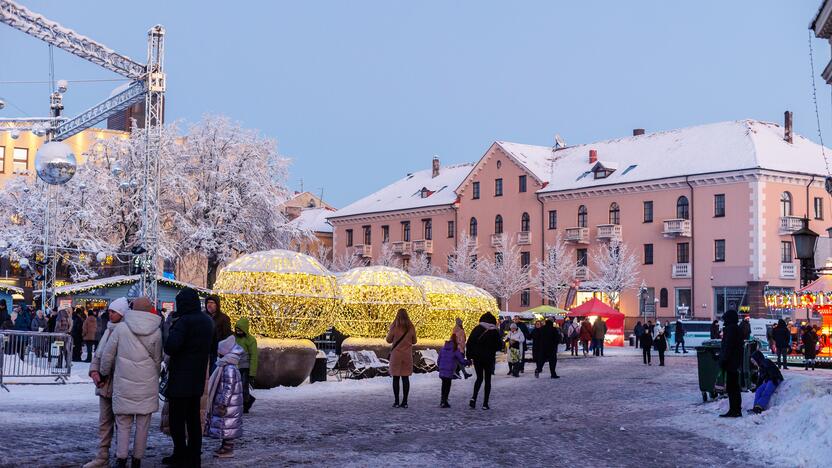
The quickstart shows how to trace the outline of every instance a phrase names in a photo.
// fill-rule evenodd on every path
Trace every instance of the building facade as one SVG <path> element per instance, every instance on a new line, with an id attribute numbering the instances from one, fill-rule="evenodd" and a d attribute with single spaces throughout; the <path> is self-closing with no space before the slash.
<path id="1" fill-rule="evenodd" d="M 639 257 L 638 287 L 622 292 L 620 307 L 632 323 L 637 317 L 670 320 L 680 317 L 709 320 L 732 308 L 756 316 L 766 315 L 763 292 L 774 289 L 792 290 L 799 287 L 799 269 L 790 234 L 801 227 L 804 216 L 812 230 L 823 233 L 832 225 L 829 194 L 823 189 L 826 164 L 821 146 L 791 132 L 790 113 L 784 126 L 751 120 L 719 123 L 655 133 L 634 130 L 632 136 L 577 146 L 537 146 L 495 141 L 476 164 L 441 168 L 418 172 L 336 212 L 333 218 L 335 252 L 359 255 L 371 262 L 385 241 L 404 259 L 429 239 L 434 266 L 447 269 L 447 256 L 462 232 L 476 237 L 478 256 L 493 256 L 500 241 L 518 245 L 522 260 L 534 266 L 556 241 L 565 242 L 578 265 L 577 291 L 591 292 L 598 251 L 603 244 L 617 238 Z M 509 299 L 508 310 L 523 310 L 546 303 L 539 292 L 529 289 Z M 426 224 L 432 227 L 430 235 L 425 232 Z"/>

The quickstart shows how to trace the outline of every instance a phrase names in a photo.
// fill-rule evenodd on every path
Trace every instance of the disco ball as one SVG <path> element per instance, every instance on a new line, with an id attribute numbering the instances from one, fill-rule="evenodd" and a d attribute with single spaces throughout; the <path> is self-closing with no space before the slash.
<path id="1" fill-rule="evenodd" d="M 36 135 L 38 137 L 42 137 L 47 134 L 47 129 L 44 125 L 39 123 L 35 123 L 32 127 L 32 133 Z"/>
<path id="2" fill-rule="evenodd" d="M 35 159 L 35 167 L 39 178 L 48 184 L 53 185 L 62 185 L 69 181 L 75 174 L 77 167 L 76 157 L 69 146 L 61 142 L 47 142 L 38 149 Z"/>
<path id="3" fill-rule="evenodd" d="M 19 261 L 19 266 L 23 269 L 25 269 L 29 267 L 29 260 L 26 258 L 21 258 Z"/>
<path id="4" fill-rule="evenodd" d="M 107 256 L 108 255 L 104 252 L 98 252 L 96 256 L 96 260 L 98 263 L 102 263 L 106 260 Z"/>
<path id="5" fill-rule="evenodd" d="M 14 140 L 18 139 L 20 135 L 20 130 L 16 129 L 14 129 L 10 131 L 10 137 Z"/>

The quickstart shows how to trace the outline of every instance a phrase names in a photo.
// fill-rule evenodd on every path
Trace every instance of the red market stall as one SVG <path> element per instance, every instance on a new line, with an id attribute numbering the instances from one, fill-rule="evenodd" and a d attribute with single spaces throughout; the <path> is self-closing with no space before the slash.
<path id="1" fill-rule="evenodd" d="M 594 322 L 597 318 L 601 318 L 605 319 L 607 327 L 607 332 L 605 336 L 605 345 L 616 346 L 624 346 L 624 323 L 625 315 L 596 298 L 592 298 L 582 304 L 571 309 L 568 314 L 569 317 L 587 317 Z"/>

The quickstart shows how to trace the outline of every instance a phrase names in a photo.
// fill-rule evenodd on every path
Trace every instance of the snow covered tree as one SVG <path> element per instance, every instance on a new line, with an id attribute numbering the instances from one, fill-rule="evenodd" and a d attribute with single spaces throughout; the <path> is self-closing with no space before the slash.
<path id="1" fill-rule="evenodd" d="M 357 267 L 364 266 L 363 260 L 356 255 L 347 252 L 341 255 L 333 255 L 333 259 L 330 263 L 329 269 L 334 272 L 344 272 Z"/>
<path id="2" fill-rule="evenodd" d="M 547 299 L 557 306 L 561 305 L 576 276 L 578 264 L 569 253 L 566 244 L 559 233 L 554 243 L 546 245 L 547 257 L 542 261 L 538 261 L 536 265 L 537 273 L 534 277 L 535 287 Z"/>
<path id="3" fill-rule="evenodd" d="M 374 265 L 384 266 L 397 268 L 401 268 L 401 263 L 399 259 L 393 251 L 391 246 L 389 242 L 384 242 L 381 246 L 379 254 L 374 260 Z"/>
<path id="4" fill-rule="evenodd" d="M 244 129 L 224 117 L 210 116 L 190 127 L 181 145 L 181 169 L 183 177 L 171 181 L 174 192 L 172 211 L 174 215 L 172 224 L 179 232 L 179 241 L 183 250 L 204 255 L 208 263 L 207 286 L 212 287 L 221 264 L 244 252 L 285 247 L 299 234 L 289 225 L 278 207 L 287 197 L 288 193 L 285 183 L 289 161 L 278 154 L 275 141 L 261 136 L 255 131 Z"/>
<path id="5" fill-rule="evenodd" d="M 412 276 L 416 276 L 435 275 L 435 268 L 432 266 L 430 257 L 422 251 L 411 256 L 410 260 L 407 267 L 407 272 Z"/>
<path id="6" fill-rule="evenodd" d="M 636 287 L 638 283 L 639 260 L 636 254 L 625 244 L 619 240 L 614 239 L 609 242 L 600 246 L 593 254 L 594 268 L 590 273 L 590 277 L 595 284 L 596 290 L 603 292 L 609 297 L 612 307 L 619 309 L 620 296 L 623 291 Z"/>
<path id="7" fill-rule="evenodd" d="M 511 297 L 532 285 L 532 279 L 529 265 L 522 265 L 520 248 L 512 242 L 511 237 L 506 237 L 495 253 L 494 260 L 487 258 L 478 261 L 477 265 L 479 282 L 481 287 L 501 299 L 504 311 L 508 311 L 508 302 Z"/>
<path id="8" fill-rule="evenodd" d="M 448 257 L 448 272 L 444 275 L 451 280 L 471 284 L 481 284 L 480 274 L 476 264 L 477 247 L 475 238 L 470 237 L 467 233 L 462 232 L 457 240 L 457 244 L 451 251 Z"/>

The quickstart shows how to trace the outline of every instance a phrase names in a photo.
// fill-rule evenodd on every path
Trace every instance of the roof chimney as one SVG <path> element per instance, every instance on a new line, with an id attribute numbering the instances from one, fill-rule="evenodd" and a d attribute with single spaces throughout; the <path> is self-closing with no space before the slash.
<path id="1" fill-rule="evenodd" d="M 432 178 L 434 178 L 438 176 L 440 172 L 440 161 L 438 157 L 439 156 L 434 156 L 432 162 Z"/>
<path id="2" fill-rule="evenodd" d="M 784 140 L 789 143 L 793 143 L 793 136 L 792 132 L 793 124 L 793 113 L 790 111 L 785 111 L 784 118 Z"/>
<path id="3" fill-rule="evenodd" d="M 589 163 L 592 164 L 596 163 L 597 161 L 597 150 L 593 149 L 590 149 L 589 152 Z"/>
<path id="4" fill-rule="evenodd" d="M 644 135 L 645 133 L 645 129 L 641 128 L 637 128 L 632 130 L 632 134 L 633 136 L 637 136 Z"/>

